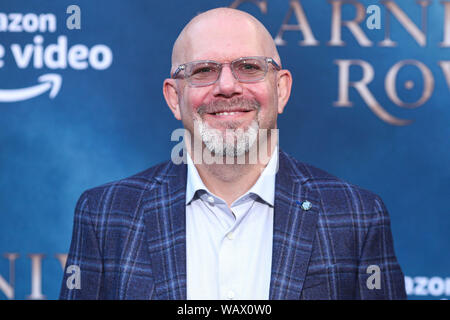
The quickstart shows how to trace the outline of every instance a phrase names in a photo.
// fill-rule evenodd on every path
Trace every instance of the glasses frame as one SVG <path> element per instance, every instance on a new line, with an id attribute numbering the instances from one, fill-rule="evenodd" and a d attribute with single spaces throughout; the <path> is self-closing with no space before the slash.
<path id="1" fill-rule="evenodd" d="M 280 66 L 273 58 L 261 56 L 252 56 L 248 57 L 242 57 L 234 60 L 230 62 L 222 63 L 212 60 L 202 60 L 194 61 L 179 65 L 170 78 L 177 79 L 181 71 L 186 71 L 187 67 L 194 64 L 201 63 L 211 63 L 215 64 L 219 66 L 219 72 L 217 78 L 213 81 L 207 83 L 201 84 L 193 84 L 190 76 L 183 75 L 182 78 L 188 81 L 191 86 L 198 87 L 208 86 L 215 83 L 219 80 L 224 65 L 230 65 L 231 72 L 236 80 L 240 82 L 247 83 L 253 83 L 258 82 L 264 79 L 268 71 L 269 64 L 273 66 L 277 71 L 281 70 Z M 260 79 L 254 80 L 242 80 L 235 74 L 234 70 L 231 66 L 235 63 L 247 59 L 262 59 L 266 61 L 264 73 Z"/>

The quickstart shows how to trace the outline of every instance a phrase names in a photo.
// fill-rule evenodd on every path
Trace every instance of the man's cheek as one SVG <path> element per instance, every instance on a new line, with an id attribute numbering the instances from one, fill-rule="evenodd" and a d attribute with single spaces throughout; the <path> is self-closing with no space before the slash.
<path id="1" fill-rule="evenodd" d="M 190 113 L 194 114 L 198 114 L 198 110 L 199 108 L 202 104 L 202 100 L 198 99 L 197 99 L 194 97 L 189 100 L 187 106 L 188 104 L 188 108 L 187 108 L 190 112 Z"/>

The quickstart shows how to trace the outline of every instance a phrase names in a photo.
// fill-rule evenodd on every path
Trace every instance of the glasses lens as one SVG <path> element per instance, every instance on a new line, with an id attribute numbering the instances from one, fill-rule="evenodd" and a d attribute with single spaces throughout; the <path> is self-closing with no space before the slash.
<path id="1" fill-rule="evenodd" d="M 267 71 L 267 63 L 265 59 L 249 58 L 238 60 L 233 63 L 233 69 L 236 75 L 240 81 L 257 81 L 263 79 Z"/>
<path id="2" fill-rule="evenodd" d="M 220 65 L 215 63 L 209 62 L 200 62 L 196 63 L 193 63 L 187 71 L 189 78 L 190 82 L 194 85 L 202 85 L 212 83 L 216 81 L 218 77 L 220 70 Z"/>

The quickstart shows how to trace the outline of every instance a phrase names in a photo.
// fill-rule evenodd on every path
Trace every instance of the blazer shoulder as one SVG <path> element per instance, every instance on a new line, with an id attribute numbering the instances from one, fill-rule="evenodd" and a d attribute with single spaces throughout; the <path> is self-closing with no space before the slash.
<path id="1" fill-rule="evenodd" d="M 323 196 L 337 197 L 341 195 L 354 200 L 359 200 L 365 202 L 378 202 L 382 205 L 382 200 L 378 195 L 371 191 L 344 180 L 324 170 L 307 163 L 302 162 L 285 153 L 283 154 L 290 163 L 294 175 L 306 186 L 318 189 Z"/>
<path id="2" fill-rule="evenodd" d="M 86 207 L 90 213 L 96 215 L 113 214 L 113 212 L 119 213 L 125 213 L 129 215 L 137 212 L 140 205 L 145 198 L 145 193 L 158 186 L 165 177 L 171 168 L 171 162 L 167 161 L 151 167 L 145 170 L 128 177 L 118 180 L 110 182 L 88 189 L 81 194 L 76 207 Z"/>
<path id="3" fill-rule="evenodd" d="M 169 166 L 169 160 L 158 164 L 142 171 L 127 177 L 117 180 L 105 183 L 101 185 L 90 188 L 84 192 L 93 194 L 107 190 L 122 187 L 126 187 L 140 191 L 144 189 L 148 189 L 150 187 L 154 184 L 160 181 L 160 177 L 165 175 Z"/>

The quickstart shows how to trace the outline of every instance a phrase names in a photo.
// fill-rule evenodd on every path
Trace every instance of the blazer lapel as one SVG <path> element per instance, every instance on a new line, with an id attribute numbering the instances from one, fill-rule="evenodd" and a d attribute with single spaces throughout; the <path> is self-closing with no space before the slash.
<path id="1" fill-rule="evenodd" d="M 269 299 L 299 299 L 301 294 L 306 273 L 309 264 L 319 211 L 320 200 L 318 192 L 305 185 L 307 177 L 297 169 L 296 165 L 285 153 L 280 150 L 279 159 L 279 168 L 276 179 L 274 211 L 273 246 L 270 292 Z M 312 205 L 309 209 L 308 202 Z"/>
<path id="2" fill-rule="evenodd" d="M 185 300 L 187 295 L 186 288 L 186 225 L 185 212 L 186 164 L 176 165 L 169 161 L 168 163 L 155 178 L 160 184 L 151 190 L 147 203 L 146 208 L 144 209 L 148 248 L 150 255 L 152 273 L 155 287 L 153 292 L 152 299 L 173 300 Z"/>

